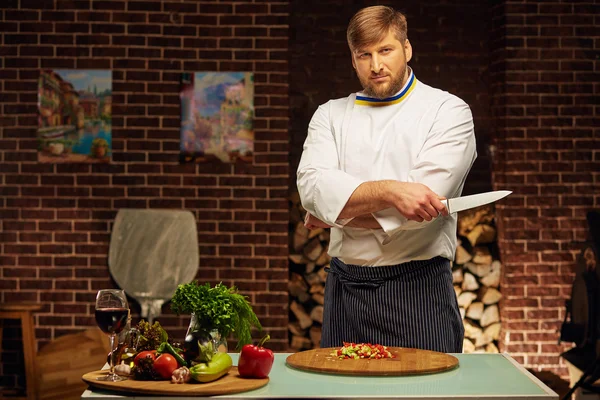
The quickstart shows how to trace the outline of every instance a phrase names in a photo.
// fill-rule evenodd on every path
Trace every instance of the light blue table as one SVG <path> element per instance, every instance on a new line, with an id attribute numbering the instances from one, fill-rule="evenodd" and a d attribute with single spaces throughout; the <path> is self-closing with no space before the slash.
<path id="1" fill-rule="evenodd" d="M 344 399 L 357 398 L 389 399 L 393 398 L 422 400 L 427 399 L 506 399 L 519 400 L 542 399 L 558 399 L 558 395 L 506 354 L 452 354 L 459 359 L 459 367 L 451 371 L 429 375 L 394 377 L 366 377 L 323 374 L 300 371 L 287 366 L 285 362 L 288 353 L 276 353 L 273 368 L 270 374 L 270 382 L 263 388 L 238 394 L 216 397 L 220 399 L 229 398 L 259 398 L 263 399 L 316 398 Z M 81 399 L 108 400 L 117 400 L 150 399 L 155 400 L 178 399 L 198 399 L 198 397 L 165 397 L 126 395 L 118 395 L 113 392 L 90 388 L 82 394 Z M 231 353 L 236 366 L 239 354 Z"/>

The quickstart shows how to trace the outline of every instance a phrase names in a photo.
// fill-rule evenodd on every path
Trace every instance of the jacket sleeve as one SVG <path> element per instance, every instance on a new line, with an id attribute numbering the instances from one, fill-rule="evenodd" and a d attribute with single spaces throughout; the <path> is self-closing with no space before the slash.
<path id="1" fill-rule="evenodd" d="M 336 139 L 332 131 L 329 113 L 332 102 L 328 102 L 317 109 L 309 124 L 307 137 L 303 147 L 303 151 L 297 172 L 297 185 L 303 207 L 314 216 L 332 226 L 341 227 L 351 219 L 338 220 L 338 216 L 355 190 L 363 181 L 352 176 L 341 170 L 339 148 L 336 143 Z"/>
<path id="2" fill-rule="evenodd" d="M 441 104 L 437 111 L 434 121 L 420 151 L 415 164 L 408 176 L 408 182 L 412 182 L 424 184 L 437 194 L 449 198 L 460 196 L 464 183 L 476 157 L 476 146 L 472 114 L 468 105 L 456 96 L 452 96 Z M 389 208 L 372 214 L 386 233 L 383 244 L 388 243 L 395 233 L 404 230 L 421 229 L 436 220 L 420 222 L 409 221 L 394 208 Z"/>

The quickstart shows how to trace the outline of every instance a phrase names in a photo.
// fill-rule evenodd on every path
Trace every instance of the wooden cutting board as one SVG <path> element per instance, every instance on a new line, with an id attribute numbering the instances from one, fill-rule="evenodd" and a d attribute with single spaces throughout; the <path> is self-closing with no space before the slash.
<path id="1" fill-rule="evenodd" d="M 372 359 L 340 359 L 330 354 L 338 348 L 324 348 L 298 352 L 287 357 L 286 362 L 289 366 L 302 370 L 316 372 L 346 375 L 379 376 L 394 376 L 428 374 L 446 371 L 456 368 L 459 363 L 457 358 L 448 354 L 437 352 L 410 348 L 388 347 L 389 351 L 397 357 L 376 360 Z"/>
<path id="2" fill-rule="evenodd" d="M 118 382 L 109 382 L 96 380 L 97 377 L 108 374 L 106 370 L 91 372 L 83 375 L 82 379 L 91 386 L 98 388 L 119 392 L 131 393 L 149 395 L 188 396 L 206 396 L 230 394 L 242 392 L 257 389 L 264 386 L 269 382 L 269 378 L 261 379 L 245 379 L 239 376 L 237 367 L 232 367 L 228 374 L 215 381 L 206 383 L 195 383 L 173 384 L 168 381 L 143 381 L 129 380 Z"/>

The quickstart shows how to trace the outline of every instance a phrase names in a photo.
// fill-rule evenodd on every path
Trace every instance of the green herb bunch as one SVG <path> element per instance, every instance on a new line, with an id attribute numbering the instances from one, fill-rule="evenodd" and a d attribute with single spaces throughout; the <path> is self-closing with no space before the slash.
<path id="1" fill-rule="evenodd" d="M 221 337 L 225 338 L 231 334 L 238 340 L 237 349 L 241 349 L 243 345 L 251 343 L 251 326 L 255 327 L 262 331 L 262 327 L 250 304 L 245 296 L 239 294 L 235 285 L 230 288 L 220 283 L 211 288 L 210 284 L 201 285 L 197 282 L 179 285 L 171 301 L 171 308 L 177 315 L 194 313 L 197 319 L 199 327 L 208 331 L 215 329 L 220 333 Z"/>

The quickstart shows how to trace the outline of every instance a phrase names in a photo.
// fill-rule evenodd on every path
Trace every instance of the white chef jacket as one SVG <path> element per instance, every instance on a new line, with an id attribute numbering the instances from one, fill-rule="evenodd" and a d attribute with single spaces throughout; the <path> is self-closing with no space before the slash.
<path id="1" fill-rule="evenodd" d="M 447 92 L 433 88 L 417 80 L 411 68 L 408 81 L 398 94 L 383 100 L 370 98 L 359 92 L 344 98 L 332 100 L 318 107 L 311 120 L 297 173 L 297 184 L 303 207 L 314 216 L 332 226 L 328 251 L 330 256 L 337 257 L 347 264 L 367 266 L 393 265 L 414 260 L 422 260 L 440 256 L 453 260 L 456 247 L 456 213 L 446 217 L 440 216 L 429 222 L 409 221 L 393 207 L 372 213 L 383 229 L 366 229 L 343 226 L 351 220 L 340 220 L 338 216 L 357 187 L 365 181 L 390 180 L 422 183 L 439 195 L 451 198 L 461 194 L 466 177 L 476 157 L 476 147 L 472 114 L 467 104 L 459 98 Z"/>

